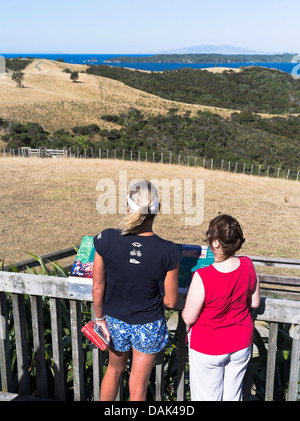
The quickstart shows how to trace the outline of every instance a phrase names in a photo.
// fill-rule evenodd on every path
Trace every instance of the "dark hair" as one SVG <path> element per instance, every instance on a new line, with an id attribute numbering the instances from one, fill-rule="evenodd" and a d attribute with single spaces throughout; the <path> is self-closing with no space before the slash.
<path id="1" fill-rule="evenodd" d="M 236 253 L 242 246 L 245 240 L 243 236 L 243 232 L 239 223 L 236 219 L 229 215 L 224 214 L 216 217 L 210 221 L 208 231 L 206 232 L 207 240 L 206 240 L 213 249 L 212 244 L 214 240 L 218 240 L 222 248 L 223 255 L 225 260 Z"/>

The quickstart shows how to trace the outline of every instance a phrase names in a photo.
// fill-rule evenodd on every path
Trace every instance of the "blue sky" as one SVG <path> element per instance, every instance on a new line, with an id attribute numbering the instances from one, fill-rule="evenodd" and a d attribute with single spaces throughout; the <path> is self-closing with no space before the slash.
<path id="1" fill-rule="evenodd" d="M 152 0 L 147 2 L 140 0 L 54 0 L 46 2 L 42 0 L 1 0 L 0 17 L 0 53 L 96 53 L 101 54 L 112 53 L 119 54 L 155 53 L 168 50 L 206 44 L 219 45 L 224 44 L 267 52 L 300 52 L 299 20 L 300 12 L 300 0 L 251 0 L 247 2 L 239 0 L 184 0 Z"/>

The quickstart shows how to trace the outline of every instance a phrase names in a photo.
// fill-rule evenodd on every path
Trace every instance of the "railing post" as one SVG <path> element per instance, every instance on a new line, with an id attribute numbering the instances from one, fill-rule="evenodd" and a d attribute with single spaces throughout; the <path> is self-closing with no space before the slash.
<path id="1" fill-rule="evenodd" d="M 72 349 L 73 371 L 73 376 L 74 398 L 75 401 L 81 401 L 85 400 L 84 375 L 84 369 L 83 348 L 82 344 L 81 321 L 81 302 L 76 300 L 70 300 L 70 309 L 71 329 Z"/>
<path id="2" fill-rule="evenodd" d="M 267 363 L 266 382 L 265 401 L 273 400 L 274 388 L 274 382 L 276 363 L 277 342 L 278 330 L 278 323 L 270 322 L 269 333 L 268 350 L 267 359 Z"/>
<path id="3" fill-rule="evenodd" d="M 53 362 L 55 389 L 55 400 L 61 401 L 65 401 L 65 385 L 64 366 L 63 355 L 62 334 L 61 311 L 60 304 L 60 300 L 55 298 L 50 298 L 51 327 L 52 333 Z"/>
<path id="4" fill-rule="evenodd" d="M 48 398 L 48 389 L 47 372 L 45 356 L 45 343 L 43 315 L 42 300 L 42 296 L 30 296 L 31 304 L 32 326 L 33 343 L 35 356 L 36 373 L 37 393 L 38 398 Z"/>
<path id="5" fill-rule="evenodd" d="M 12 294 L 12 298 L 14 315 L 14 323 L 16 343 L 17 365 L 18 369 L 18 373 L 19 393 L 22 395 L 29 395 L 30 393 L 29 371 L 28 360 L 28 351 L 26 330 L 25 303 L 24 295 L 20 294 Z"/>
<path id="6" fill-rule="evenodd" d="M 156 360 L 155 371 L 156 376 L 155 377 L 155 400 L 158 401 L 163 401 L 164 395 L 164 350 L 163 350 L 158 353 Z"/>
<path id="7" fill-rule="evenodd" d="M 300 367 L 299 363 L 300 355 L 300 324 L 296 324 L 295 323 L 293 330 L 293 342 L 291 356 L 290 370 L 289 385 L 287 399 L 287 401 L 297 401 L 297 393 L 300 393 L 298 384 L 299 380 L 300 372 Z M 298 322 L 299 323 L 299 319 Z"/>
<path id="8" fill-rule="evenodd" d="M 185 373 L 186 353 L 186 346 L 185 342 L 186 334 L 186 325 L 183 320 L 181 315 L 183 311 L 179 311 L 178 314 L 178 356 L 177 379 L 177 401 L 184 401 L 185 395 Z"/>
<path id="9" fill-rule="evenodd" d="M 6 292 L 0 292 L 0 369 L 2 390 L 5 392 L 13 392 L 13 387 L 11 367 L 10 346 L 8 327 L 7 320 L 7 315 Z"/>

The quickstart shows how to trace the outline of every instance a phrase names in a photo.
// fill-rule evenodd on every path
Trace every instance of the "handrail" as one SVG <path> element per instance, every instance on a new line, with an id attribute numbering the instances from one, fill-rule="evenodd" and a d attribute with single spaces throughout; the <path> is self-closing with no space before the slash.
<path id="1" fill-rule="evenodd" d="M 84 379 L 84 367 L 81 327 L 82 320 L 81 309 L 81 301 L 92 301 L 92 279 L 68 278 L 10 272 L 0 272 L 0 331 L 0 365 L 2 389 L 5 392 L 13 392 L 12 377 L 10 362 L 10 345 L 8 331 L 8 318 L 6 304 L 6 293 L 10 293 L 12 297 L 18 371 L 19 392 L 22 396 L 30 394 L 29 388 L 28 355 L 26 335 L 26 327 L 24 294 L 29 295 L 31 302 L 32 326 L 37 376 L 36 376 L 38 396 L 47 398 L 47 382 L 45 366 L 45 351 L 44 328 L 42 310 L 42 299 L 47 296 L 50 301 L 51 325 L 52 345 L 55 376 L 55 400 L 65 400 L 64 379 L 63 369 L 64 365 L 60 300 L 61 298 L 69 300 L 70 310 L 74 389 L 74 400 L 85 400 Z M 273 399 L 273 386 L 275 371 L 276 348 L 274 341 L 278 327 L 278 323 L 295 323 L 294 330 L 288 393 L 287 400 L 296 400 L 298 392 L 297 388 L 300 348 L 300 301 L 294 301 L 269 298 L 263 298 L 255 319 L 261 321 L 269 321 L 271 325 L 270 333 L 266 382 L 266 399 Z M 186 327 L 181 317 L 181 311 L 184 305 L 187 290 L 182 288 L 179 291 L 179 299 L 174 309 L 178 311 L 178 331 L 177 400 L 184 400 L 184 377 L 186 354 L 186 346 L 184 342 L 186 331 Z M 101 380 L 100 372 L 102 350 L 94 349 L 93 356 L 94 395 L 96 401 L 99 394 Z M 156 400 L 163 400 L 162 386 L 163 382 L 163 351 L 157 358 L 156 369 Z"/>

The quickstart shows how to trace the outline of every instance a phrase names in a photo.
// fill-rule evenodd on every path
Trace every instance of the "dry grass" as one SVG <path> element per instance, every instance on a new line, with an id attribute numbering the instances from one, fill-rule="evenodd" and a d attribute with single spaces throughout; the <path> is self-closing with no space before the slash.
<path id="1" fill-rule="evenodd" d="M 145 116 L 161 114 L 166 114 L 170 108 L 178 108 L 180 114 L 190 111 L 193 116 L 200 110 L 216 113 L 226 118 L 230 117 L 234 110 L 198 105 L 185 104 L 162 99 L 154 95 L 148 94 L 129 87 L 117 81 L 84 73 L 79 73 L 79 83 L 73 83 L 70 79 L 70 74 L 64 73 L 62 69 L 69 68 L 80 72 L 85 70 L 87 66 L 55 62 L 47 60 L 35 60 L 24 70 L 24 89 L 16 88 L 16 84 L 9 75 L 4 79 L 0 79 L 0 116 L 5 119 L 23 122 L 29 121 L 39 123 L 51 132 L 60 129 L 69 129 L 78 125 L 97 124 L 102 128 L 111 128 L 113 124 L 102 121 L 101 115 L 125 112 L 131 107 L 138 108 Z M 217 68 L 207 69 L 216 72 L 225 69 Z M 269 118 L 269 115 L 262 115 Z"/>
<path id="2" fill-rule="evenodd" d="M 135 178 L 161 179 L 204 179 L 205 191 L 205 220 L 201 226 L 185 226 L 185 215 L 158 215 L 155 224 L 155 231 L 160 235 L 173 241 L 194 244 L 202 244 L 209 219 L 220 213 L 230 213 L 242 223 L 246 240 L 243 249 L 244 254 L 276 257 L 300 258 L 300 235 L 299 231 L 300 209 L 300 183 L 279 179 L 261 178 L 175 165 L 93 159 L 87 160 L 71 158 L 46 160 L 23 158 L 0 158 L 1 195 L 0 216 L 1 233 L 0 240 L 0 259 L 5 259 L 6 263 L 28 259 L 27 251 L 40 255 L 53 251 L 79 244 L 83 235 L 94 235 L 105 227 L 117 226 L 120 215 L 100 215 L 96 210 L 96 201 L 101 193 L 96 190 L 97 181 L 104 178 L 112 178 L 118 184 L 119 171 L 127 171 L 127 182 Z"/>
<path id="3" fill-rule="evenodd" d="M 226 117 L 230 116 L 233 111 L 224 109 L 178 103 L 162 99 L 150 94 L 145 93 L 129 87 L 120 82 L 84 73 L 79 73 L 79 83 L 73 83 L 70 79 L 70 74 L 62 72 L 65 67 L 73 70 L 84 71 L 88 66 L 59 63 L 47 60 L 36 60 L 24 70 L 24 89 L 16 88 L 16 83 L 8 76 L 0 81 L 0 95 L 1 99 L 0 110 L 0 116 L 6 119 L 23 122 L 30 121 L 42 124 L 46 130 L 53 131 L 63 128 L 70 129 L 76 125 L 97 124 L 101 127 L 111 127 L 101 119 L 101 115 L 125 112 L 132 106 L 140 110 L 146 115 L 155 115 L 159 113 L 166 114 L 170 108 L 176 106 L 183 114 L 188 110 L 195 114 L 198 110 L 208 110 L 222 114 Z"/>

